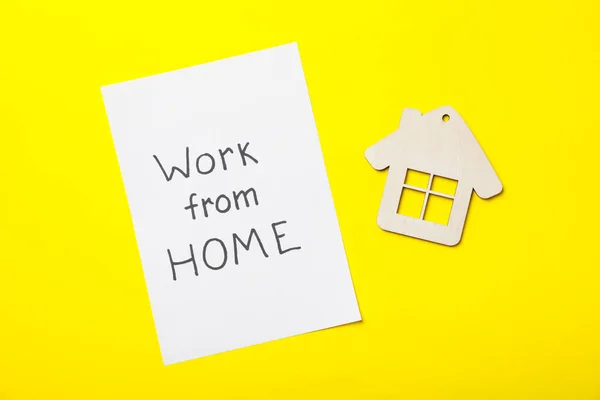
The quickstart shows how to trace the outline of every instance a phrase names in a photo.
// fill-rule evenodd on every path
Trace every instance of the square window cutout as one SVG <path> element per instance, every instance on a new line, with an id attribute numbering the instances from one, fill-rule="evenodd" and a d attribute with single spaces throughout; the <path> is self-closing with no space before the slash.
<path id="1" fill-rule="evenodd" d="M 425 189 L 427 189 L 429 182 L 430 174 L 425 173 L 415 170 L 409 169 L 408 168 L 404 184 Z"/>
<path id="2" fill-rule="evenodd" d="M 439 176 L 434 176 L 433 178 L 431 190 L 433 191 L 451 196 L 455 195 L 457 184 L 458 182 L 455 180 Z"/>
<path id="3" fill-rule="evenodd" d="M 423 204 L 425 197 L 425 193 L 410 189 L 406 188 L 403 188 L 401 195 L 397 212 L 399 214 L 410 217 L 419 219 L 420 217 Z"/>
<path id="4" fill-rule="evenodd" d="M 428 200 L 425 211 L 424 220 L 438 224 L 443 225 L 448 225 L 450 215 L 453 203 L 453 200 L 444 197 L 438 196 L 431 194 L 428 198 Z"/>

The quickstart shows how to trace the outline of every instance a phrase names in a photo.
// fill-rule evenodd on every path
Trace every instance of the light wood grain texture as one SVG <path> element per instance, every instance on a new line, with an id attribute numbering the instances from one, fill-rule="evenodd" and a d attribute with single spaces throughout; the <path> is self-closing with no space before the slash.
<path id="1" fill-rule="evenodd" d="M 403 111 L 399 128 L 395 131 L 366 150 L 365 155 L 370 164 L 377 170 L 389 169 L 377 220 L 378 225 L 384 230 L 451 246 L 458 244 L 461 239 L 467 213 L 473 190 L 483 199 L 488 199 L 502 192 L 502 184 L 484 152 L 461 116 L 451 107 L 445 106 L 423 115 L 417 110 L 408 108 Z M 424 219 L 428 200 L 431 195 L 452 199 L 453 203 L 447 226 Z M 406 188 L 426 193 L 419 219 L 397 213 L 402 193 Z M 432 191 L 432 183 L 435 176 L 451 179 L 458 182 L 454 196 Z M 406 176 L 409 169 L 429 174 L 428 184 L 424 189 L 406 184 Z"/>

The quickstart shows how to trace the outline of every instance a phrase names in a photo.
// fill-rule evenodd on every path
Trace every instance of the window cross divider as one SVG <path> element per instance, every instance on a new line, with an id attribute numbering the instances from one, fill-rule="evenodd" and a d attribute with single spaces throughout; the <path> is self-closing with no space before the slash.
<path id="1" fill-rule="evenodd" d="M 412 186 L 413 185 L 404 184 L 403 186 L 408 189 L 414 190 L 420 192 L 425 193 L 429 192 L 430 194 L 442 197 L 449 199 L 454 200 L 454 196 L 443 193 L 425 189 L 420 187 Z"/>
<path id="2" fill-rule="evenodd" d="M 424 220 L 424 216 L 428 199 L 432 185 L 433 179 L 433 174 L 430 174 L 428 183 L 427 188 L 425 192 L 425 196 L 422 207 L 419 220 Z"/>

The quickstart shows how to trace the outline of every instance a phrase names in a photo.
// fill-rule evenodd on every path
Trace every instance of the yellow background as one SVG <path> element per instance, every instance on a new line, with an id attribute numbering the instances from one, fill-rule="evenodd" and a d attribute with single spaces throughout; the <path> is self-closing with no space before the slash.
<path id="1" fill-rule="evenodd" d="M 0 0 L 0 399 L 344 399 L 577 400 L 600 399 L 600 264 L 598 260 L 598 189 L 600 34 L 598 1 L 543 1 L 310 1 L 34 1 Z M 260 345 L 167 367 L 162 364 L 122 181 L 101 97 L 100 86 L 232 56 L 293 41 L 298 41 L 345 245 L 364 322 Z M 372 170 L 363 156 L 364 149 L 395 129 L 404 106 L 426 111 L 450 104 L 462 114 L 488 155 L 504 185 L 504 193 L 487 201 L 474 197 L 461 245 L 450 248 L 383 232 L 375 223 L 386 174 Z"/>

